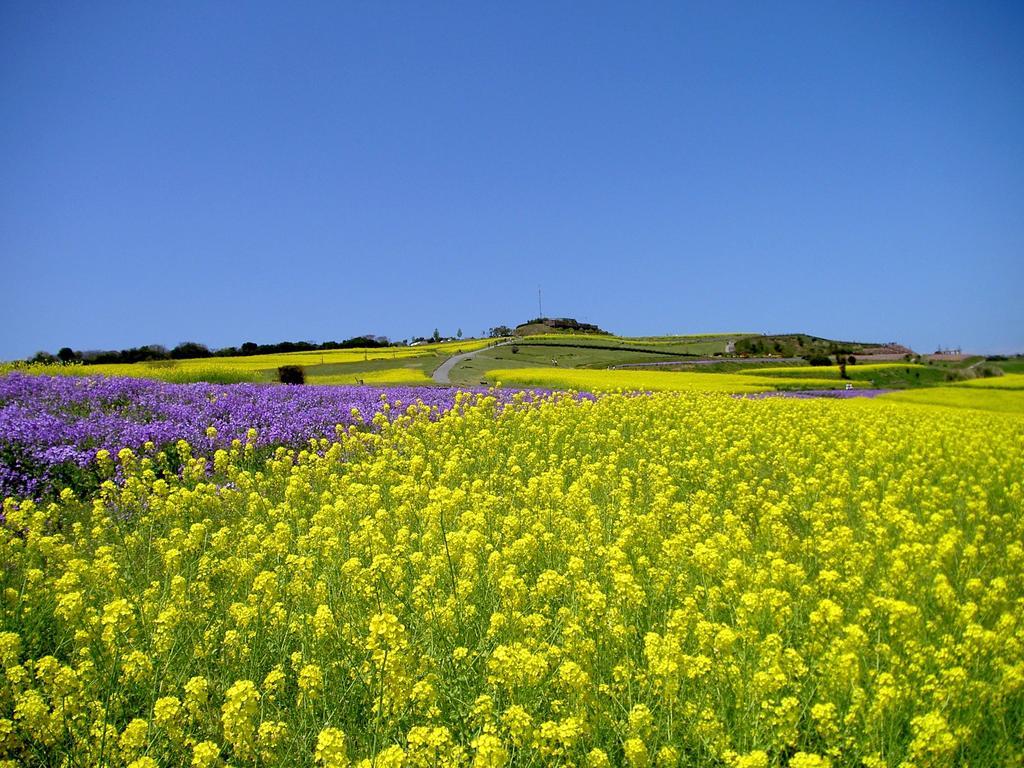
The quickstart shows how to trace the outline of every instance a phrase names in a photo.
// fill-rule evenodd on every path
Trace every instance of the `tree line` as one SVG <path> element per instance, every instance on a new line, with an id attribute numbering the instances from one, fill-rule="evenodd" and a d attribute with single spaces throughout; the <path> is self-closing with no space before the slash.
<path id="1" fill-rule="evenodd" d="M 436 327 L 430 336 L 417 336 L 399 341 L 392 341 L 386 336 L 366 334 L 339 341 L 328 341 L 321 343 L 306 341 L 286 341 L 269 344 L 259 344 L 248 340 L 241 345 L 212 349 L 207 345 L 193 341 L 185 341 L 170 349 L 163 345 L 154 344 L 117 350 L 77 350 L 70 347 L 62 347 L 55 353 L 40 351 L 26 361 L 32 363 L 78 363 L 87 365 L 100 364 L 132 363 L 203 358 L 234 357 L 312 351 L 323 351 L 356 348 L 371 348 L 407 346 L 411 343 L 433 343 L 463 339 L 463 331 L 459 329 L 454 337 L 443 337 Z M 512 329 L 506 326 L 498 326 L 488 330 L 487 334 L 494 338 L 512 335 Z"/>
<path id="2" fill-rule="evenodd" d="M 286 341 L 270 344 L 260 344 L 248 341 L 237 347 L 231 346 L 212 350 L 206 345 L 192 341 L 183 342 L 170 349 L 162 345 L 156 344 L 117 350 L 77 350 L 64 346 L 55 355 L 45 351 L 38 352 L 29 362 L 46 363 L 69 363 L 96 364 L 129 363 L 200 358 L 231 357 L 310 351 L 322 351 L 353 348 L 375 348 L 402 345 L 390 341 L 386 336 L 364 335 L 340 341 L 317 343 L 306 341 Z"/>

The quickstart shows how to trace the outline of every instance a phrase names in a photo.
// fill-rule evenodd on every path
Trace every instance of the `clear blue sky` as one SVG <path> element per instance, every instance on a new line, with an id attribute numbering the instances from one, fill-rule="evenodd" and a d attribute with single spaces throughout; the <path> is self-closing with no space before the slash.
<path id="1" fill-rule="evenodd" d="M 369 332 L 400 338 L 517 323 L 537 315 L 537 285 L 543 286 L 545 314 L 577 317 L 626 335 L 718 331 L 806 332 L 832 337 L 903 342 L 927 353 L 939 344 L 985 351 L 1024 351 L 1024 9 L 1020 2 L 902 3 L 403 3 L 53 2 L 6 0 L 0 8 L 0 359 L 68 345 L 82 350 L 195 340 L 215 347 L 255 341 L 339 339 Z"/>

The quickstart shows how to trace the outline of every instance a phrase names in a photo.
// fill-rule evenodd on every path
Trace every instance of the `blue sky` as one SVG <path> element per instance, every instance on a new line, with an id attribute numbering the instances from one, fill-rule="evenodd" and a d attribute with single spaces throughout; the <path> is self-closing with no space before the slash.
<path id="1" fill-rule="evenodd" d="M 518 323 L 537 315 L 537 285 L 543 288 L 545 314 L 577 317 L 625 335 L 717 331 L 804 332 L 839 338 L 902 342 L 926 353 L 941 344 L 985 352 L 1024 350 L 1024 7 L 1017 3 L 266 3 L 0 3 L 0 359 L 68 346 L 86 350 L 196 340 L 213 346 L 304 339 L 320 341 L 374 332 L 400 338 Z"/>

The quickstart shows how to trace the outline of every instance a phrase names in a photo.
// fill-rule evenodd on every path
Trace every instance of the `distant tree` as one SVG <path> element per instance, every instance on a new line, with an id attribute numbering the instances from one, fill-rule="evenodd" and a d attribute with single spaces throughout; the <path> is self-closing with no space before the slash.
<path id="1" fill-rule="evenodd" d="M 315 350 L 317 347 L 312 342 L 306 341 L 298 341 L 296 342 L 283 342 L 277 345 L 272 345 L 278 349 L 270 350 L 274 352 L 286 352 L 309 351 Z"/>
<path id="2" fill-rule="evenodd" d="M 66 356 L 73 353 L 75 360 L 80 360 L 85 364 L 118 363 L 130 363 L 156 360 L 242 356 L 338 349 L 352 347 L 383 347 L 392 345 L 386 336 L 367 334 L 343 342 L 329 341 L 318 343 L 307 341 L 284 341 L 273 344 L 258 344 L 248 340 L 238 347 L 224 347 L 212 352 L 206 345 L 191 341 L 181 343 L 171 351 L 161 345 L 150 345 L 120 350 L 91 350 L 80 352 L 65 348 L 60 351 Z"/>
<path id="3" fill-rule="evenodd" d="M 83 353 L 83 362 L 90 363 L 132 363 L 168 359 L 169 355 L 168 350 L 163 345 L 147 345 L 118 351 L 111 350 Z"/>
<path id="4" fill-rule="evenodd" d="M 436 343 L 440 341 L 441 337 L 438 329 L 436 328 L 435 328 L 432 335 L 431 340 Z"/>
<path id="5" fill-rule="evenodd" d="M 499 325 L 490 329 L 489 334 L 492 338 L 511 336 L 513 332 L 511 328 L 503 325 Z"/>
<path id="6" fill-rule="evenodd" d="M 196 342 L 182 342 L 171 350 L 170 355 L 171 359 L 180 359 L 203 358 L 211 357 L 212 353 L 207 346 Z"/>
<path id="7" fill-rule="evenodd" d="M 357 348 L 372 348 L 389 346 L 390 344 L 386 337 L 380 337 L 372 335 L 361 336 L 348 339 L 336 345 L 336 348 L 344 349 Z"/>
<path id="8" fill-rule="evenodd" d="M 283 384 L 301 385 L 305 383 L 304 367 L 296 365 L 287 365 L 278 368 L 278 380 Z"/>
<path id="9" fill-rule="evenodd" d="M 835 346 L 833 346 L 832 351 L 839 369 L 840 379 L 849 379 L 846 370 L 850 350 Z"/>
<path id="10" fill-rule="evenodd" d="M 463 336 L 463 332 L 461 328 L 460 327 L 457 331 L 457 335 L 456 333 L 457 338 L 461 339 Z"/>
<path id="11" fill-rule="evenodd" d="M 89 350 L 83 352 L 83 362 L 86 364 L 99 364 L 111 362 L 120 362 L 120 353 L 116 352 L 101 350 Z"/>
<path id="12" fill-rule="evenodd" d="M 63 363 L 69 363 L 81 359 L 81 355 L 77 352 L 69 347 L 63 347 L 58 351 L 57 356 Z"/>
<path id="13" fill-rule="evenodd" d="M 41 350 L 36 353 L 33 358 L 31 358 L 30 362 L 35 363 L 51 364 L 57 362 L 58 358 L 45 350 Z"/>

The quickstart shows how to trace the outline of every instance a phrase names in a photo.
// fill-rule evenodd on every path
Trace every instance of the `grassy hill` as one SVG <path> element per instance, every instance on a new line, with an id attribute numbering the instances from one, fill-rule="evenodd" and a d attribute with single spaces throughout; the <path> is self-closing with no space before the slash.
<path id="1" fill-rule="evenodd" d="M 735 350 L 737 355 L 761 356 L 772 355 L 783 357 L 827 356 L 840 350 L 849 355 L 863 354 L 870 351 L 894 350 L 910 352 L 902 347 L 871 342 L 866 342 L 835 340 L 798 333 L 793 334 L 751 335 L 737 340 Z"/>
<path id="2" fill-rule="evenodd" d="M 844 386 L 837 366 L 811 366 L 802 356 L 811 357 L 839 349 L 852 353 L 892 353 L 892 346 L 834 340 L 803 334 L 768 336 L 746 333 L 722 333 L 668 336 L 624 337 L 592 332 L 577 333 L 547 326 L 547 332 L 504 339 L 474 339 L 406 347 L 381 347 L 142 363 L 38 368 L 38 372 L 77 375 L 100 374 L 152 378 L 175 382 L 210 381 L 219 383 L 276 381 L 279 366 L 301 365 L 308 384 L 361 384 L 374 385 L 433 384 L 432 373 L 451 356 L 472 351 L 476 355 L 457 364 L 450 373 L 452 385 L 477 386 L 500 381 L 510 386 L 670 389 L 695 389 L 703 391 L 743 391 Z M 954 362 L 848 364 L 846 374 L 858 386 L 892 389 L 914 389 L 958 384 L 964 394 L 943 396 L 950 402 L 968 402 L 990 389 L 1019 390 L 1021 359 L 991 362 L 978 358 Z"/>
<path id="3" fill-rule="evenodd" d="M 489 370 L 501 368 L 528 368 L 547 367 L 565 369 L 602 369 L 639 364 L 668 364 L 696 360 L 724 354 L 728 343 L 740 336 L 732 334 L 712 334 L 693 336 L 676 336 L 635 338 L 584 334 L 549 333 L 514 339 L 510 344 L 485 350 L 474 357 L 459 364 L 452 370 L 452 381 L 462 385 L 477 384 L 487 379 L 485 375 Z"/>
<path id="4" fill-rule="evenodd" d="M 877 388 L 904 388 L 939 384 L 946 380 L 947 371 L 940 366 L 900 363 L 847 365 L 846 370 L 847 377 L 853 381 L 866 382 Z M 744 375 L 796 378 L 809 378 L 831 380 L 840 380 L 840 372 L 838 366 L 806 366 L 789 367 L 759 367 L 743 369 L 737 372 Z"/>
<path id="5" fill-rule="evenodd" d="M 548 367 L 566 369 L 604 369 L 634 366 L 649 368 L 653 371 L 669 371 L 674 368 L 702 374 L 730 372 L 753 365 L 772 365 L 771 359 L 783 356 L 774 351 L 776 339 L 790 338 L 789 346 L 781 345 L 782 350 L 805 349 L 809 354 L 821 354 L 840 345 L 845 349 L 864 350 L 876 345 L 866 343 L 840 342 L 799 334 L 788 337 L 773 337 L 747 333 L 721 333 L 669 336 L 624 337 L 607 335 L 548 332 L 515 338 L 511 344 L 487 350 L 456 366 L 452 373 L 452 381 L 461 384 L 477 384 L 487 379 L 486 372 L 496 369 Z M 767 363 L 744 362 L 755 351 L 766 346 L 773 351 L 763 352 Z"/>

